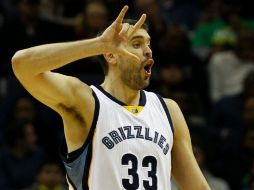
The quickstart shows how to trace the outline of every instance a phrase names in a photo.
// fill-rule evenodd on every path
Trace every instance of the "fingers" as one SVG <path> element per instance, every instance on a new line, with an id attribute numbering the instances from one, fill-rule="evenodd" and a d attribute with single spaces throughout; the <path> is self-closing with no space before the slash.
<path id="1" fill-rule="evenodd" d="M 146 14 L 143 14 L 140 18 L 136 23 L 134 26 L 129 24 L 130 23 L 124 23 L 122 26 L 122 28 L 120 32 L 119 33 L 120 36 L 123 37 L 125 36 L 123 35 L 128 35 L 128 37 L 132 36 L 137 30 L 141 28 L 144 23 L 146 19 Z"/>
<path id="2" fill-rule="evenodd" d="M 129 7 L 126 5 L 125 5 L 119 14 L 115 21 L 115 22 L 119 23 L 123 23 L 122 22 L 127 11 Z"/>
<path id="3" fill-rule="evenodd" d="M 140 18 L 133 27 L 131 31 L 130 32 L 129 36 L 133 36 L 131 35 L 134 34 L 137 30 L 141 28 L 141 27 L 144 23 L 146 19 L 146 14 L 142 14 L 142 16 Z"/>
<path id="4" fill-rule="evenodd" d="M 142 14 L 142 15 L 139 20 L 138 20 L 134 26 L 130 26 L 130 25 L 126 23 L 122 24 L 124 18 L 127 11 L 129 7 L 126 4 L 120 12 L 118 16 L 115 21 L 116 24 L 117 22 L 117 29 L 119 26 L 120 33 L 119 31 L 119 35 L 123 37 L 123 36 L 125 36 L 123 35 L 128 33 L 128 36 L 132 36 L 137 30 L 141 28 L 141 27 L 144 23 L 146 19 L 146 14 Z"/>
<path id="5" fill-rule="evenodd" d="M 124 37 L 125 33 L 126 35 L 127 33 L 130 28 L 130 24 L 126 23 L 124 23 L 120 32 L 119 31 L 119 36 Z"/>

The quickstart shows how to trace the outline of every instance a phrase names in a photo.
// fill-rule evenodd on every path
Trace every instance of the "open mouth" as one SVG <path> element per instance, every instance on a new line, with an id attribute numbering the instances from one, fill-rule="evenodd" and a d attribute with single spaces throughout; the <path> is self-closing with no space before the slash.
<path id="1" fill-rule="evenodd" d="M 154 60 L 150 58 L 150 59 L 147 60 L 144 67 L 145 73 L 148 77 L 149 76 L 151 75 L 151 70 L 154 63 Z"/>

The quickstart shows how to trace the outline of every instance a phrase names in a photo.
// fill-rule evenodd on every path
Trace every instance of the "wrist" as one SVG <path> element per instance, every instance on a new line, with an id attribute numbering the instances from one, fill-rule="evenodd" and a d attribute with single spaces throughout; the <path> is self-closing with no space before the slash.
<path id="1" fill-rule="evenodd" d="M 95 39 L 97 42 L 98 43 L 101 54 L 107 53 L 108 52 L 107 43 L 103 40 L 101 36 L 96 37 Z"/>

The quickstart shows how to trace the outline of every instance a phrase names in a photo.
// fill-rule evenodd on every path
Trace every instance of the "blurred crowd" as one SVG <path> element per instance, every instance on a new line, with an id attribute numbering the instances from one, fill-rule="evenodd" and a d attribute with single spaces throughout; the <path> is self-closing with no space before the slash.
<path id="1" fill-rule="evenodd" d="M 11 66 L 11 59 L 14 53 L 18 50 L 41 44 L 84 39 L 94 37 L 113 20 L 124 5 L 128 4 L 130 8 L 127 14 L 128 18 L 138 18 L 142 13 L 146 13 L 155 64 L 150 86 L 146 90 L 153 91 L 165 97 L 174 99 L 179 105 L 186 119 L 192 138 L 193 150 L 199 165 L 213 190 L 254 190 L 254 13 L 249 1 L 245 0 L 113 0 L 0 0 L 0 190 L 67 190 L 63 167 L 58 154 L 58 148 L 63 138 L 63 125 L 61 119 L 56 113 L 40 103 L 28 94 L 15 78 Z M 89 84 L 100 84 L 103 79 L 103 73 L 97 59 L 93 57 L 77 61 L 56 71 L 65 74 L 75 76 Z M 172 190 L 178 189 L 173 181 Z"/>

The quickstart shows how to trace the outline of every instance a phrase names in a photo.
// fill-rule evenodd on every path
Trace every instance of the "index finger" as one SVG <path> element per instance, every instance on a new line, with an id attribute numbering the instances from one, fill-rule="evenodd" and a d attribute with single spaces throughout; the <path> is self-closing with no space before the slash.
<path id="1" fill-rule="evenodd" d="M 144 23 L 146 19 L 146 14 L 142 14 L 142 16 L 140 18 L 133 27 L 129 35 L 130 36 L 134 33 L 139 29 L 141 28 L 141 27 Z"/>
<path id="2" fill-rule="evenodd" d="M 125 5 L 119 14 L 115 21 L 118 23 L 122 23 L 122 22 L 127 11 L 129 7 L 126 5 Z"/>

